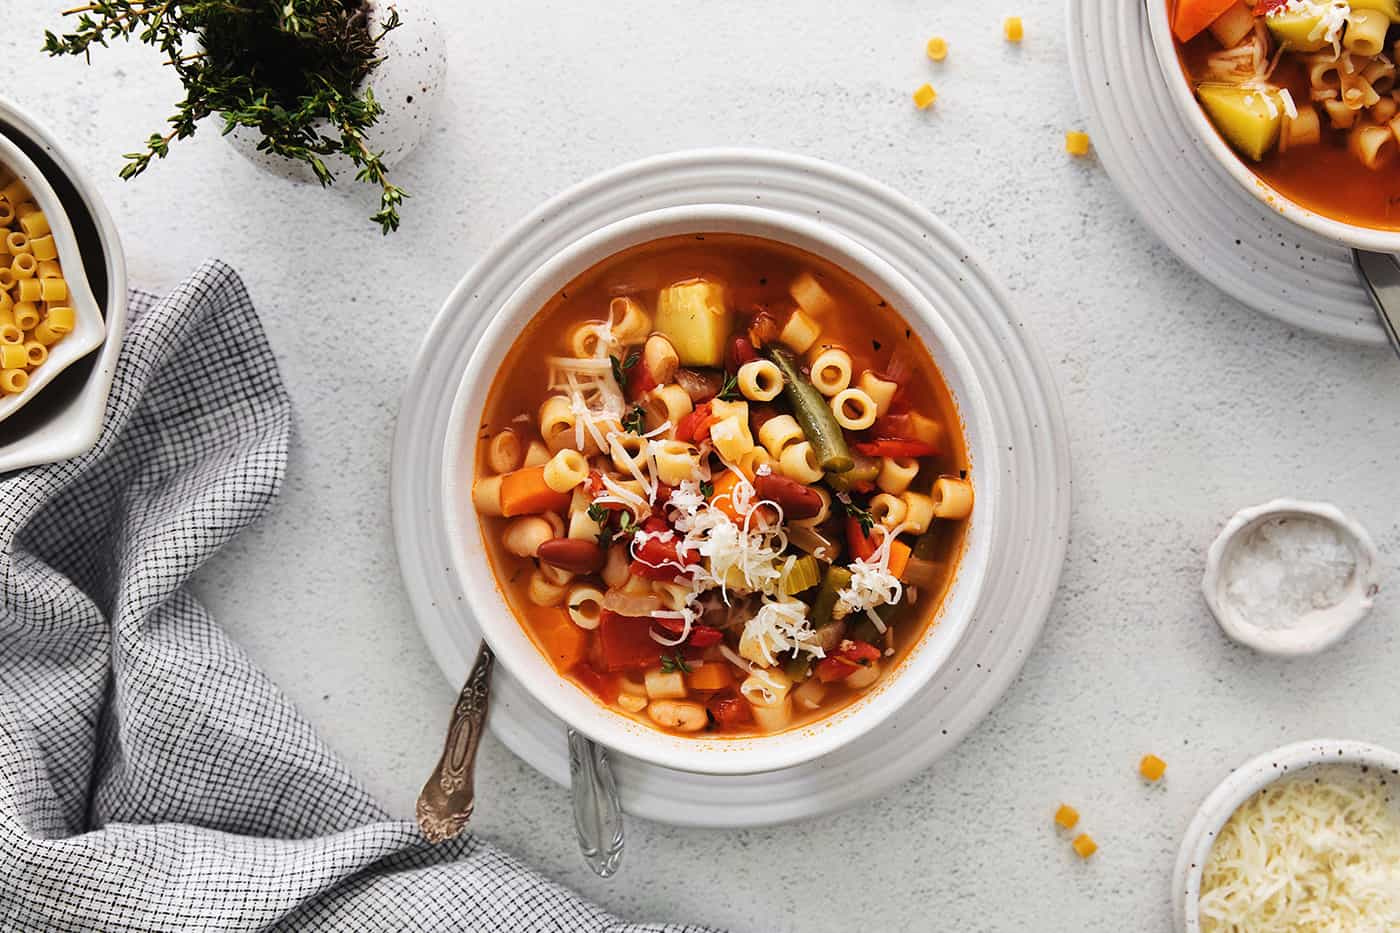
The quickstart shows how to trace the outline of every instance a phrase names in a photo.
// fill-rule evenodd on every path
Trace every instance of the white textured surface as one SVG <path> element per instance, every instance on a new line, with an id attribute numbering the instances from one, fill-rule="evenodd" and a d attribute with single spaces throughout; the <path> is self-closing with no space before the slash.
<path id="1" fill-rule="evenodd" d="M 1252 314 L 1194 276 L 1138 224 L 1094 161 L 1065 158 L 1060 133 L 1080 121 L 1065 65 L 1062 7 L 1046 0 L 979 8 L 880 2 L 823 14 L 807 3 L 571 3 L 522 0 L 508 4 L 435 4 L 449 44 L 449 75 L 437 127 L 397 174 L 411 193 L 402 233 L 383 241 L 367 221 L 372 198 L 348 184 L 339 195 L 293 187 L 262 176 L 212 133 L 175 145 L 171 159 L 130 184 L 116 181 L 117 156 L 158 126 L 176 89 L 147 55 L 117 48 L 93 64 L 45 61 L 36 50 L 53 5 L 13 9 L 0 45 L 17 102 L 44 115 L 98 179 L 125 234 L 134 283 L 165 288 L 206 255 L 225 257 L 244 273 L 279 354 L 299 412 L 299 439 L 281 506 L 201 574 L 200 594 L 384 801 L 403 816 L 431 765 L 452 697 L 418 638 L 395 569 L 386 508 L 388 454 L 398 390 L 421 329 L 460 274 L 500 228 L 564 185 L 636 155 L 698 145 L 754 143 L 827 157 L 889 182 L 932 207 L 980 249 L 1017 297 L 1059 370 L 1075 455 L 1077 503 L 1068 569 L 1047 636 L 1006 701 L 955 754 L 887 800 L 797 827 L 729 833 L 674 830 L 633 821 L 623 872 L 609 883 L 592 879 L 574 852 L 565 797 L 488 738 L 481 752 L 479 830 L 618 912 L 654 918 L 694 918 L 746 930 L 949 929 L 990 930 L 1169 930 L 1169 880 L 1175 847 L 1198 802 L 1232 766 L 1283 741 L 1330 734 L 1400 745 L 1399 609 L 1384 589 L 1372 615 L 1336 650 L 1302 662 L 1265 661 L 1229 643 L 1207 615 L 1198 588 L 1205 546 L 1233 510 L 1280 494 L 1331 500 L 1369 525 L 1383 556 L 1383 586 L 1395 583 L 1400 540 L 1395 463 L 1400 460 L 1400 369 L 1386 352 L 1328 344 Z M 1082 865 L 1049 823 L 1060 799 L 1077 804 L 1102 850 Z M 1132 769 L 1149 749 L 1171 763 L 1163 787 L 1142 787 Z M 1024 16 L 1028 40 L 1018 49 L 1001 44 L 999 18 L 1008 12 Z M 933 112 L 914 113 L 908 92 L 927 78 L 941 91 Z M 952 55 L 939 67 L 923 58 L 923 41 L 935 31 L 950 37 Z"/>

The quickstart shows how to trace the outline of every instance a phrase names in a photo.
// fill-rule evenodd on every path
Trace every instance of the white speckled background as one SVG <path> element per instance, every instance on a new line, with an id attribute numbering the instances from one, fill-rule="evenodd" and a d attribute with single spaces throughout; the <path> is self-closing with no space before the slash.
<path id="1" fill-rule="evenodd" d="M 45 59 L 37 49 L 60 4 L 14 4 L 0 40 L 9 94 L 51 126 L 98 181 L 124 233 L 134 284 L 164 289 L 206 256 L 224 257 L 242 272 L 261 310 L 297 406 L 299 434 L 281 506 L 201 572 L 198 593 L 391 809 L 405 816 L 434 759 L 453 696 L 419 639 L 399 580 L 389 532 L 386 471 L 399 390 L 423 329 L 452 285 L 498 231 L 562 186 L 639 155 L 703 145 L 764 145 L 825 157 L 871 174 L 930 206 L 978 248 L 1010 288 L 1058 371 L 1074 449 L 1077 498 L 1068 566 L 1047 635 L 1004 702 L 956 753 L 885 800 L 796 826 L 736 833 L 683 830 L 632 821 L 623 872 L 607 883 L 592 877 L 574 852 L 566 795 L 488 737 L 480 755 L 477 830 L 621 914 L 650 919 L 693 919 L 745 930 L 1168 930 L 1169 877 L 1178 839 L 1200 799 L 1236 763 L 1283 742 L 1327 734 L 1400 746 L 1400 603 L 1383 589 L 1377 610 L 1344 644 L 1317 660 L 1266 662 L 1224 641 L 1197 593 L 1205 547 L 1234 509 L 1282 494 L 1331 499 L 1371 528 L 1393 586 L 1400 546 L 1400 367 L 1388 352 L 1330 344 L 1260 318 L 1199 280 L 1143 229 L 1095 161 L 1066 158 L 1061 133 L 1082 123 L 1064 63 L 1063 10 L 1053 0 L 967 5 L 891 2 L 824 7 L 804 2 L 435 3 L 451 58 L 442 112 L 425 142 L 396 175 L 411 193 L 401 233 L 383 240 L 367 221 L 372 193 L 350 184 L 330 194 L 260 175 L 209 128 L 135 182 L 118 181 L 119 157 L 160 125 L 178 89 L 145 49 L 98 50 L 93 66 Z M 1101 852 L 1082 864 L 1049 820 L 1061 799 L 1077 805 Z M 1144 787 L 1133 767 L 1148 750 L 1170 762 L 1163 786 Z M 924 58 L 923 41 L 934 32 L 949 37 L 953 52 L 940 67 Z M 1003 45 L 999 19 L 1012 12 L 1025 17 L 1026 43 Z M 914 112 L 908 94 L 927 79 L 941 92 L 932 112 Z"/>

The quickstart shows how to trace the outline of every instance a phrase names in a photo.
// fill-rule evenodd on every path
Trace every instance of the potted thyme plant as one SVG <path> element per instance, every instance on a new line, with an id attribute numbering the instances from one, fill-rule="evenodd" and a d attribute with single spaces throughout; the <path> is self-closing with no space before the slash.
<path id="1" fill-rule="evenodd" d="M 400 227 L 399 210 L 407 194 L 389 178 L 389 162 L 408 153 L 421 135 L 442 74 L 443 55 L 435 24 L 424 14 L 410 31 L 411 39 L 400 40 L 403 0 L 94 0 L 64 13 L 73 18 L 68 33 L 46 32 L 44 49 L 52 55 L 90 56 L 93 46 L 134 39 L 157 50 L 181 80 L 185 93 L 168 119 L 169 131 L 152 133 L 141 150 L 126 154 L 120 177 L 132 178 L 166 155 L 172 142 L 192 136 L 203 119 L 217 114 L 224 132 L 242 149 L 266 167 L 279 163 L 294 175 L 300 170 L 327 187 L 344 171 L 379 190 L 379 209 L 371 216 L 385 234 Z M 382 101 L 370 84 L 389 87 L 393 96 Z"/>

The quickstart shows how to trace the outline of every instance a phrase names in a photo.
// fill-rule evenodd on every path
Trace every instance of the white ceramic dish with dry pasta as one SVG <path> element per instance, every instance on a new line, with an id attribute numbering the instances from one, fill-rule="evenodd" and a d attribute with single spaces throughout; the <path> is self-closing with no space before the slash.
<path id="1" fill-rule="evenodd" d="M 58 196 L 31 160 L 4 136 L 0 134 L 0 422 L 16 412 L 38 394 L 58 373 L 102 345 L 106 331 L 102 314 L 90 290 L 76 238 Z"/>
<path id="2" fill-rule="evenodd" d="M 1291 744 L 1262 755 L 1234 770 L 1204 801 L 1186 833 L 1177 859 L 1173 891 L 1177 929 L 1193 933 L 1328 931 L 1382 931 L 1400 928 L 1400 753 L 1358 741 L 1320 739 Z"/>

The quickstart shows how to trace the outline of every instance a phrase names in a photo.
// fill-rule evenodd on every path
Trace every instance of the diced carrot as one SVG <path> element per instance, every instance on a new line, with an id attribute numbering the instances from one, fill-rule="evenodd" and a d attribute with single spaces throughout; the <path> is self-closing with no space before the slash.
<path id="1" fill-rule="evenodd" d="M 544 481 L 544 465 L 519 469 L 503 475 L 501 485 L 501 514 L 507 517 L 552 512 L 563 512 L 569 509 L 572 494 L 555 492 Z"/>
<path id="2" fill-rule="evenodd" d="M 720 476 L 713 481 L 713 494 L 710 499 L 711 505 L 730 517 L 735 523 L 742 523 L 744 518 L 733 505 L 732 496 L 734 488 L 738 483 L 739 477 L 731 471 L 725 470 Z"/>
<path id="3" fill-rule="evenodd" d="M 685 676 L 686 683 L 689 688 L 696 691 L 716 691 L 728 688 L 733 685 L 733 678 L 731 674 L 731 666 L 728 662 L 718 661 L 704 663 Z"/>
<path id="4" fill-rule="evenodd" d="M 1097 850 L 1097 843 L 1087 834 L 1082 834 L 1073 839 L 1072 846 L 1075 851 L 1082 859 L 1086 859 L 1093 855 Z"/>
<path id="5" fill-rule="evenodd" d="M 562 620 L 557 625 L 542 632 L 541 639 L 547 653 L 559 672 L 569 672 L 583 661 L 586 652 L 587 638 L 586 632 L 567 620 Z"/>
<path id="6" fill-rule="evenodd" d="M 890 543 L 888 570 L 897 578 L 902 579 L 912 553 L 911 547 L 898 539 Z"/>
<path id="7" fill-rule="evenodd" d="M 1057 824 L 1066 829 L 1071 829 L 1078 823 L 1079 817 L 1079 813 L 1075 808 L 1065 804 L 1061 804 L 1058 808 L 1054 816 L 1054 820 Z"/>
<path id="8" fill-rule="evenodd" d="M 1217 18 L 1232 7 L 1238 0 L 1177 0 L 1172 29 L 1177 39 L 1182 42 L 1187 42 L 1203 31 Z"/>

